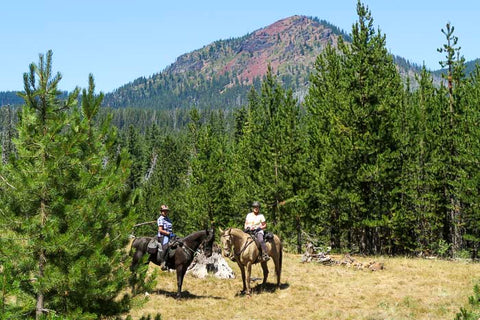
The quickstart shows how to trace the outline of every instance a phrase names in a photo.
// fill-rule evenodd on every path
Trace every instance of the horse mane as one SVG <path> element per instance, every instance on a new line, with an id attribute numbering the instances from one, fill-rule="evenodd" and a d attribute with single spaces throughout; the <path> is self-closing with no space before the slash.
<path id="1" fill-rule="evenodd" d="M 211 234 L 213 234 L 213 230 L 206 229 L 204 230 L 197 231 L 193 233 L 192 233 L 187 236 L 183 238 L 182 237 L 182 241 L 194 239 L 196 239 L 200 236 L 204 236 L 202 235 L 208 236 Z"/>
<path id="2" fill-rule="evenodd" d="M 230 228 L 230 233 L 234 233 L 238 236 L 243 236 L 245 237 L 249 235 L 247 234 L 242 230 L 238 228 Z"/>

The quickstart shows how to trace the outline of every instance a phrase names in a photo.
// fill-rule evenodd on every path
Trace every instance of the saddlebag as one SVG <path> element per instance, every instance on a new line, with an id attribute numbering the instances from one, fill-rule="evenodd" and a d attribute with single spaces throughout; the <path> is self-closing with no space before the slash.
<path id="1" fill-rule="evenodd" d="M 156 238 L 154 238 L 148 243 L 147 248 L 147 252 L 151 254 L 153 254 L 157 253 L 159 243 L 158 242 Z"/>

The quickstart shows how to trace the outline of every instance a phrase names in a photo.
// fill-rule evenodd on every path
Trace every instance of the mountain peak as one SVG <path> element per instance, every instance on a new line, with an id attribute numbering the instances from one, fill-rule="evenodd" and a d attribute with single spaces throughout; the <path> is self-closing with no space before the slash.
<path id="1" fill-rule="evenodd" d="M 313 20 L 311 20 L 304 16 L 295 15 L 290 17 L 279 20 L 268 26 L 258 30 L 253 33 L 257 34 L 261 33 L 271 35 L 279 34 L 290 28 L 295 25 L 300 24 L 308 24 L 308 22 Z"/>
<path id="2" fill-rule="evenodd" d="M 143 78 L 135 80 L 133 83 L 120 88 L 111 96 L 107 97 L 107 103 L 113 105 L 128 105 L 138 98 L 148 103 L 153 95 L 163 92 L 173 85 L 165 79 L 172 77 L 188 83 L 188 91 L 200 90 L 190 98 L 197 103 L 201 98 L 198 93 L 205 88 L 207 82 L 209 86 L 215 86 L 215 91 L 222 95 L 232 88 L 236 90 L 246 90 L 253 84 L 256 79 L 260 79 L 266 74 L 269 64 L 282 83 L 295 88 L 303 88 L 308 81 L 309 74 L 316 58 L 328 44 L 336 46 L 339 35 L 346 35 L 336 27 L 324 21 L 300 15 L 295 15 L 277 21 L 242 37 L 216 41 L 192 52 L 184 54 L 162 72 L 147 79 Z M 184 86 L 177 89 L 183 92 L 187 90 Z M 140 98 L 135 96 L 142 93 Z M 179 91 L 178 95 L 184 94 Z"/>
<path id="3" fill-rule="evenodd" d="M 228 72 L 235 73 L 238 80 L 242 83 L 247 84 L 251 83 L 256 77 L 260 77 L 266 74 L 269 63 L 274 71 L 281 73 L 290 67 L 300 64 L 304 65 L 311 64 L 318 55 L 329 42 L 336 46 L 338 35 L 334 33 L 330 27 L 315 19 L 309 18 L 305 16 L 296 15 L 278 21 L 270 25 L 241 38 L 231 55 L 225 57 L 223 64 L 219 65 L 215 69 L 217 75 L 222 75 Z M 210 67 L 211 63 L 206 63 L 202 67 Z"/>

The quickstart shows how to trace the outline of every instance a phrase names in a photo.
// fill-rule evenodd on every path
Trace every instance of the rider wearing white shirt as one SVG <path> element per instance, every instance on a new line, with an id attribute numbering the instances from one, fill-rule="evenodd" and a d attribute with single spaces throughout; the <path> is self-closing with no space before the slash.
<path id="1" fill-rule="evenodd" d="M 267 248 L 264 239 L 264 231 L 266 227 L 266 220 L 263 214 L 259 214 L 260 207 L 260 203 L 256 200 L 252 205 L 252 209 L 253 211 L 247 214 L 245 221 L 244 229 L 247 231 L 251 231 L 255 232 L 257 239 L 261 245 L 262 253 L 261 258 L 262 256 L 262 261 L 268 261 L 269 257 L 267 253 Z"/>

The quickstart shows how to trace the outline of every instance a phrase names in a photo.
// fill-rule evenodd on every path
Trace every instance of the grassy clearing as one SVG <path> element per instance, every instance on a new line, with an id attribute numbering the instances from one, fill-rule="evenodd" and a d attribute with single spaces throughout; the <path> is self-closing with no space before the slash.
<path id="1" fill-rule="evenodd" d="M 223 280 L 210 277 L 206 279 L 197 279 L 187 274 L 184 281 L 184 298 L 176 301 L 173 297 L 176 291 L 176 273 L 161 272 L 158 281 L 157 291 L 146 297 L 142 295 L 135 298 L 135 306 L 130 313 L 133 319 L 138 319 L 143 315 L 161 313 L 163 320 L 172 319 L 367 319 L 453 319 L 461 307 L 466 305 L 474 284 L 480 279 L 480 264 L 464 262 L 420 259 L 377 257 L 354 257 L 359 261 L 365 263 L 374 260 L 384 263 L 386 269 L 379 271 L 358 270 L 341 266 L 324 266 L 314 262 L 302 264 L 300 255 L 285 254 L 281 289 L 274 291 L 274 279 L 273 262 L 268 263 L 270 272 L 268 286 L 262 291 L 254 283 L 255 293 L 250 297 L 237 295 L 242 288 L 240 272 L 236 264 L 229 262 L 238 278 Z M 254 265 L 252 272 L 252 277 L 262 278 L 261 265 Z"/>

